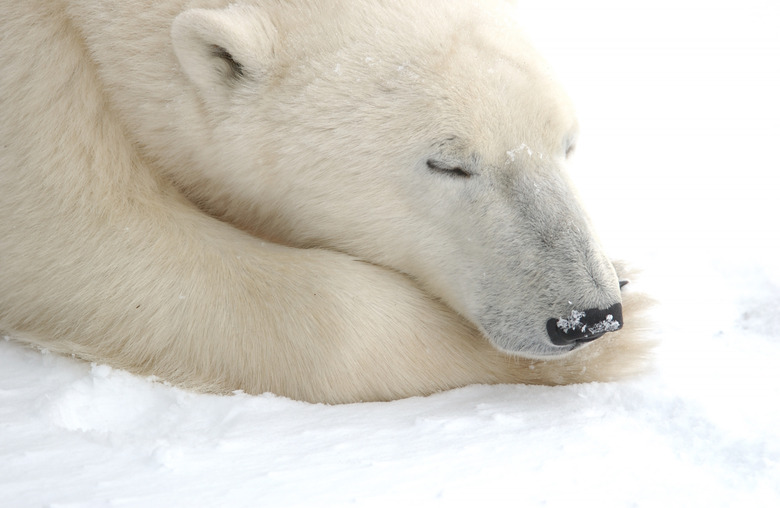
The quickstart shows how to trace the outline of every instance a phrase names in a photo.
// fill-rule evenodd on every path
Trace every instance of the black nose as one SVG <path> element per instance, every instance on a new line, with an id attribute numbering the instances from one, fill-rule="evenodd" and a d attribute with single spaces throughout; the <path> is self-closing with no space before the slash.
<path id="1" fill-rule="evenodd" d="M 606 309 L 572 310 L 569 316 L 560 318 L 552 318 L 547 321 L 547 332 L 553 344 L 561 346 L 592 341 L 602 336 L 608 332 L 619 330 L 623 326 L 622 305 L 618 303 Z"/>

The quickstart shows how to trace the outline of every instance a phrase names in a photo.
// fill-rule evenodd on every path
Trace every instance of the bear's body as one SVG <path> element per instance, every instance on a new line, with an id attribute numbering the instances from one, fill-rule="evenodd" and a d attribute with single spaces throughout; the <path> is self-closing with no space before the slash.
<path id="1" fill-rule="evenodd" d="M 622 299 L 626 326 L 587 347 L 551 345 L 542 330 L 548 318 L 568 315 L 569 308 L 606 308 L 620 301 L 615 271 L 600 251 L 560 168 L 575 132 L 567 101 L 551 83 L 534 53 L 498 18 L 475 16 L 468 2 L 441 2 L 423 6 L 411 1 L 303 2 L 150 1 L 0 0 L 0 328 L 20 340 L 200 390 L 272 392 L 304 400 L 330 402 L 394 399 L 475 383 L 563 383 L 610 379 L 635 371 L 645 350 L 633 314 L 644 304 L 633 294 Z M 523 196 L 520 206 L 507 207 L 494 192 Z M 406 27 L 410 20 L 437 18 L 436 22 Z M 519 96 L 507 83 L 529 89 Z M 490 54 L 492 67 L 477 67 Z M 528 113 L 516 121 L 517 109 Z"/>

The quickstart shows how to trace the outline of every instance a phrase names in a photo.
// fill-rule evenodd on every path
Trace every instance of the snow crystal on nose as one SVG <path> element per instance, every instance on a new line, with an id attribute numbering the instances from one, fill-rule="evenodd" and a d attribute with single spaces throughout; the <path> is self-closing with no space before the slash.
<path id="1" fill-rule="evenodd" d="M 568 318 L 562 318 L 558 319 L 557 323 L 557 327 L 565 333 L 575 329 L 580 328 L 582 332 L 586 332 L 586 325 L 581 324 L 581 320 L 586 315 L 584 311 L 572 310 Z"/>
<path id="2" fill-rule="evenodd" d="M 597 334 L 615 331 L 621 328 L 621 323 L 610 314 L 603 320 L 593 324 L 583 323 L 582 320 L 586 317 L 586 312 L 573 309 L 568 317 L 560 318 L 556 323 L 558 328 L 565 333 L 574 330 L 579 329 L 581 333 Z"/>
<path id="3" fill-rule="evenodd" d="M 588 331 L 593 334 L 609 332 L 615 331 L 621 328 L 620 322 L 614 319 L 611 314 L 606 316 L 605 320 L 599 322 L 595 324 L 588 326 Z"/>

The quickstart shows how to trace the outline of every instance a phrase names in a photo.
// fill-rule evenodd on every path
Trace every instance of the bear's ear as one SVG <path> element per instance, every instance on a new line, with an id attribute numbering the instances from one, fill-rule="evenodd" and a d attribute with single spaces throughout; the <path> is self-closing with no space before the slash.
<path id="1" fill-rule="evenodd" d="M 223 9 L 191 9 L 183 12 L 176 17 L 172 26 L 171 33 L 174 50 L 185 73 L 203 95 L 211 95 L 221 89 L 231 88 L 243 80 L 261 78 L 268 70 L 273 55 L 276 31 L 267 16 L 256 7 L 241 5 L 233 5 Z"/>

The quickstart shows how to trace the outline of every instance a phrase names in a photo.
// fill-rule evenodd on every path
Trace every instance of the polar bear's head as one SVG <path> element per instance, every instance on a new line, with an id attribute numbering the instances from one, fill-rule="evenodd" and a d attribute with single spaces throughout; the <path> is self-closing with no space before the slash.
<path id="1" fill-rule="evenodd" d="M 480 328 L 498 349 L 534 357 L 561 355 L 621 325 L 619 280 L 612 265 L 601 249 L 564 169 L 576 140 L 577 128 L 570 104 L 532 48 L 517 33 L 507 6 L 468 1 L 346 0 L 330 2 L 246 2 L 215 9 L 191 9 L 180 14 L 173 23 L 172 40 L 182 74 L 189 84 L 192 104 L 183 131 L 192 131 L 187 171 L 175 176 L 194 200 L 211 213 L 257 234 L 292 246 L 332 248 L 404 272 Z"/>

